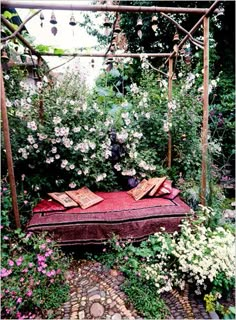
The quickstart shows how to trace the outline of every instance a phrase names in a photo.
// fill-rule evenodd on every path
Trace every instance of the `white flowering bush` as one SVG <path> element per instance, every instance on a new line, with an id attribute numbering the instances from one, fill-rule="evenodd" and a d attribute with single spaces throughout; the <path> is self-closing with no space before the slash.
<path id="1" fill-rule="evenodd" d="M 207 207 L 202 207 L 197 218 L 183 220 L 180 231 L 169 235 L 163 228 L 138 246 L 134 246 L 131 242 L 123 243 L 115 238 L 110 241 L 111 246 L 114 251 L 107 252 L 103 259 L 111 264 L 116 264 L 129 276 L 134 276 L 134 274 L 142 281 L 150 283 L 158 294 L 178 288 L 182 290 L 189 284 L 195 291 L 196 295 L 201 295 L 213 293 L 219 298 L 223 295 L 227 294 L 235 285 L 236 255 L 235 247 L 236 239 L 232 226 L 225 224 L 215 224 L 215 220 L 216 212 Z"/>

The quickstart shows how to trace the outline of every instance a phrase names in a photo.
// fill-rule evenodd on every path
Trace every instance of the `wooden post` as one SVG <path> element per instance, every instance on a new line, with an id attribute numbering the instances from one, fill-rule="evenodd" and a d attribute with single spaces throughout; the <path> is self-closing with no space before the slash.
<path id="1" fill-rule="evenodd" d="M 202 205 L 206 205 L 207 178 L 207 174 L 208 156 L 207 157 L 208 149 L 208 101 L 209 79 L 209 18 L 205 17 L 203 22 L 204 30 L 204 64 L 203 71 L 204 69 L 203 82 L 203 108 L 202 131 L 202 162 L 201 185 L 201 192 L 200 196 L 201 202 Z"/>
<path id="2" fill-rule="evenodd" d="M 20 222 L 18 206 L 17 201 L 17 197 L 15 179 L 13 165 L 12 153 L 11 148 L 9 129 L 9 128 L 6 103 L 5 92 L 3 76 L 2 71 L 2 67 L 0 71 L 1 73 L 1 103 L 2 123 L 3 131 L 5 147 L 6 151 L 6 155 L 8 171 L 10 187 L 11 191 L 12 201 L 13 210 L 15 219 L 15 223 L 17 228 L 20 228 Z"/>
<path id="3" fill-rule="evenodd" d="M 169 59 L 169 64 L 168 81 L 168 102 L 171 102 L 172 100 L 172 83 L 173 65 L 173 59 Z M 168 135 L 168 168 L 171 168 L 172 156 L 172 138 L 170 129 L 169 128 Z M 171 112 L 168 105 L 168 123 L 172 122 L 171 121 Z"/>

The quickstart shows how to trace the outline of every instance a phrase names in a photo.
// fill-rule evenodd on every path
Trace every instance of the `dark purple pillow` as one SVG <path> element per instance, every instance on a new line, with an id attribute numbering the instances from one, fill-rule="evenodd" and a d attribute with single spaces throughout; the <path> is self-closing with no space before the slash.
<path id="1" fill-rule="evenodd" d="M 162 196 L 163 198 L 173 200 L 180 192 L 180 190 L 175 188 L 172 188 L 172 189 L 171 193 L 166 195 Z"/>

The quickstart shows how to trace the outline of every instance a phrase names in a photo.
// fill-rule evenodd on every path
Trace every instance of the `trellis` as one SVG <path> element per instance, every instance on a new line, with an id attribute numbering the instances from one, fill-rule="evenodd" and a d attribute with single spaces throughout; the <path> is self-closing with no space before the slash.
<path id="1" fill-rule="evenodd" d="M 91 11 L 95 12 L 100 11 L 119 12 L 160 13 L 164 15 L 166 13 L 177 13 L 198 14 L 202 16 L 198 21 L 179 43 L 177 52 L 181 49 L 184 44 L 203 23 L 203 68 L 204 72 L 203 79 L 203 105 L 202 128 L 201 136 L 202 156 L 201 189 L 200 197 L 202 205 L 206 205 L 207 173 L 207 157 L 208 143 L 207 139 L 208 129 L 208 106 L 209 70 L 209 18 L 211 14 L 220 12 L 217 8 L 221 1 L 217 0 L 208 8 L 187 8 L 135 6 L 109 5 L 82 5 L 77 1 L 66 1 L 60 2 L 51 0 L 49 1 L 7 0 L 2 0 L 1 4 L 6 8 L 46 9 L 84 11 Z M 10 138 L 8 121 L 5 94 L 3 77 L 1 68 L 1 107 L 3 132 L 6 150 L 7 163 L 12 199 L 13 210 L 15 219 L 16 227 L 20 228 L 20 223 L 14 172 Z M 165 57 L 167 58 L 164 64 L 168 64 L 169 71 L 168 74 L 168 100 L 172 101 L 173 60 L 176 56 L 176 49 L 172 52 L 168 53 L 144 53 L 149 57 Z M 82 53 L 62 54 L 59 56 L 96 57 L 123 57 L 140 58 L 141 54 L 131 53 L 113 54 L 103 53 Z M 15 35 L 40 61 L 42 56 L 58 56 L 58 54 L 48 53 L 41 53 L 35 50 L 17 31 Z M 168 135 L 168 167 L 171 167 L 172 155 L 172 144 L 171 133 L 169 130 Z M 2 23 L 14 34 L 15 30 L 7 20 L 1 15 Z M 170 116 L 170 110 L 168 112 Z"/>

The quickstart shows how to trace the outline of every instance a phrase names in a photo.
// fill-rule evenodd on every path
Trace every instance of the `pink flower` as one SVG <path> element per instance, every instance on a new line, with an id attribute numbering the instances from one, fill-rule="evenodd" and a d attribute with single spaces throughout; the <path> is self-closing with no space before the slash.
<path id="1" fill-rule="evenodd" d="M 50 283 L 53 283 L 54 281 L 54 279 L 50 279 Z"/>
<path id="2" fill-rule="evenodd" d="M 128 256 L 125 256 L 124 259 L 125 260 L 127 261 L 129 259 Z"/>
<path id="3" fill-rule="evenodd" d="M 22 298 L 20 297 L 19 297 L 16 302 L 19 303 L 23 302 L 22 301 Z"/>
<path id="4" fill-rule="evenodd" d="M 28 272 L 28 268 L 26 268 L 22 270 L 23 273 L 27 273 Z"/>
<path id="5" fill-rule="evenodd" d="M 27 200 L 24 200 L 24 203 L 25 205 L 29 203 L 28 202 Z"/>
<path id="6" fill-rule="evenodd" d="M 59 269 L 55 272 L 58 274 L 62 273 L 61 272 L 61 269 Z"/>
<path id="7" fill-rule="evenodd" d="M 1 189 L 4 191 L 5 191 L 9 190 L 6 188 Z"/>
<path id="8" fill-rule="evenodd" d="M 8 270 L 5 268 L 4 268 L 0 270 L 0 277 L 6 277 L 12 273 L 12 270 Z"/>
<path id="9" fill-rule="evenodd" d="M 32 292 L 33 294 L 32 290 L 30 290 L 25 294 L 30 297 L 31 295 L 32 297 Z"/>
<path id="10" fill-rule="evenodd" d="M 40 247 L 40 249 L 45 250 L 46 248 L 46 244 L 42 244 Z"/>
<path id="11" fill-rule="evenodd" d="M 14 261 L 10 260 L 8 261 L 8 265 L 12 267 L 13 265 L 14 267 Z"/>
<path id="12" fill-rule="evenodd" d="M 51 239 L 47 238 L 46 241 L 47 243 L 51 243 L 52 242 Z"/>
<path id="13" fill-rule="evenodd" d="M 24 190 L 24 194 L 27 194 L 27 192 L 28 191 Z"/>
<path id="14" fill-rule="evenodd" d="M 9 240 L 9 237 L 8 236 L 4 236 L 3 239 L 4 240 Z"/>
<path id="15" fill-rule="evenodd" d="M 19 266 L 21 265 L 23 261 L 23 257 L 22 256 L 18 258 L 16 262 L 16 265 Z"/>
<path id="16" fill-rule="evenodd" d="M 50 248 L 45 254 L 45 257 L 49 257 L 53 252 Z"/>
<path id="17" fill-rule="evenodd" d="M 38 254 L 37 257 L 39 264 L 42 262 L 45 262 L 46 258 L 43 256 Z"/>
<path id="18" fill-rule="evenodd" d="M 22 276 L 20 279 L 20 282 L 23 282 L 24 280 L 24 278 Z"/>
<path id="19" fill-rule="evenodd" d="M 33 267 L 33 263 L 30 262 L 28 265 L 31 269 Z"/>

